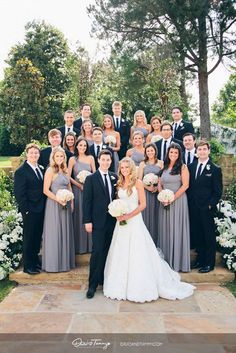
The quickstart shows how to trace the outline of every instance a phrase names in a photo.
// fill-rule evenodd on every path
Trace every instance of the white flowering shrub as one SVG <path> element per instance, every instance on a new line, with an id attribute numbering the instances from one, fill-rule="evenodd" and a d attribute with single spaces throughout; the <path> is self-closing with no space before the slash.
<path id="1" fill-rule="evenodd" d="M 230 202 L 224 200 L 219 206 L 218 204 L 218 209 L 222 217 L 215 218 L 215 222 L 219 236 L 215 237 L 220 246 L 223 254 L 223 258 L 226 260 L 226 264 L 229 269 L 236 272 L 236 212 L 233 208 Z"/>
<path id="2" fill-rule="evenodd" d="M 22 242 L 23 238 L 22 233 L 23 233 L 22 222 L 22 218 L 21 214 L 17 212 L 17 211 L 14 205 L 11 210 L 5 210 L 0 212 L 0 280 L 4 279 L 9 273 L 14 271 L 19 265 L 20 261 L 22 257 Z"/>

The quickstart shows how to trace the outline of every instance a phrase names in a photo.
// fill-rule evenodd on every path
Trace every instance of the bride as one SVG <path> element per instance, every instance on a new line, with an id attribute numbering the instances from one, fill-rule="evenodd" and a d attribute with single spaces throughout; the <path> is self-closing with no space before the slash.
<path id="1" fill-rule="evenodd" d="M 141 213 L 146 206 L 145 194 L 142 182 L 137 179 L 135 164 L 130 158 L 126 157 L 121 160 L 119 164 L 119 179 L 117 185 L 118 197 L 126 201 L 130 212 L 122 216 L 118 217 L 106 262 L 104 274 L 104 282 L 103 291 L 105 296 L 113 299 L 124 300 L 128 300 L 136 302 L 147 302 L 156 300 L 160 297 L 171 300 L 182 299 L 192 295 L 195 287 L 187 283 L 181 282 L 179 273 L 173 271 L 160 255 L 143 221 Z M 127 225 L 121 225 L 118 223 L 123 220 L 127 220 Z"/>

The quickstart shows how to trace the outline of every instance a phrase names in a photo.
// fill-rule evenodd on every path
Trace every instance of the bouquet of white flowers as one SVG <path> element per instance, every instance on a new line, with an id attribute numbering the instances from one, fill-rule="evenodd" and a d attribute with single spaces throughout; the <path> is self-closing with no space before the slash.
<path id="1" fill-rule="evenodd" d="M 153 135 L 151 139 L 151 143 L 153 143 L 157 142 L 163 138 L 159 135 Z"/>
<path id="2" fill-rule="evenodd" d="M 108 206 L 108 211 L 111 215 L 113 217 L 118 217 L 127 214 L 129 210 L 127 205 L 124 200 L 118 199 L 114 199 Z M 125 221 L 120 221 L 120 225 L 124 225 L 128 223 L 124 220 Z"/>
<path id="3" fill-rule="evenodd" d="M 82 185 L 83 183 L 84 185 L 87 176 L 91 174 L 92 173 L 86 170 L 81 170 L 83 171 L 80 171 L 76 177 Z"/>
<path id="4" fill-rule="evenodd" d="M 150 173 L 146 174 L 143 178 L 143 183 L 148 186 L 157 186 L 158 180 L 158 176 L 153 173 Z"/>
<path id="5" fill-rule="evenodd" d="M 159 193 L 157 197 L 159 201 L 164 203 L 165 202 L 170 202 L 174 201 L 174 193 L 173 191 L 168 189 L 165 189 L 163 190 Z M 164 206 L 165 209 L 167 210 L 169 209 L 169 205 Z"/>
<path id="6" fill-rule="evenodd" d="M 74 195 L 73 194 L 70 190 L 66 189 L 59 189 L 56 194 L 56 200 L 62 204 L 63 205 L 63 209 L 66 209 L 67 202 L 68 202 L 74 199 Z"/>
<path id="7" fill-rule="evenodd" d="M 106 142 L 104 143 L 115 146 L 116 144 L 116 140 L 115 136 L 111 135 L 107 135 L 109 136 L 106 136 L 104 141 Z"/>

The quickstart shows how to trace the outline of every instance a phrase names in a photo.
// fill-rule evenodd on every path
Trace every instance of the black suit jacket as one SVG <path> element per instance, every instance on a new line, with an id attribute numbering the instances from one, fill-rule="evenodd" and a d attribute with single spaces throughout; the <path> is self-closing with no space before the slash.
<path id="1" fill-rule="evenodd" d="M 186 149 L 184 149 L 183 154 L 183 163 L 187 165 L 187 161 L 185 157 Z M 192 163 L 196 161 L 198 161 L 198 159 L 194 153 L 194 157 Z M 196 154 L 196 150 L 195 148 L 195 152 Z"/>
<path id="2" fill-rule="evenodd" d="M 23 214 L 27 212 L 33 212 L 38 213 L 44 210 L 45 201 L 45 197 L 43 193 L 43 180 L 39 180 L 37 176 L 34 171 L 29 164 L 25 161 L 15 172 L 14 177 L 14 193 L 19 207 L 19 211 Z M 44 176 L 44 170 L 40 165 L 39 168 Z"/>
<path id="3" fill-rule="evenodd" d="M 79 118 L 75 120 L 73 125 L 75 129 L 76 128 L 79 132 L 79 134 L 81 133 L 82 119 L 80 116 Z M 93 127 L 98 126 L 97 124 L 93 122 Z M 91 121 L 93 120 L 91 119 L 90 119 Z"/>
<path id="4" fill-rule="evenodd" d="M 61 126 L 63 127 L 56 128 L 60 131 L 61 131 L 62 136 L 62 140 L 61 145 L 63 145 L 63 141 L 65 136 L 65 126 Z M 77 138 L 80 134 L 80 130 L 74 127 L 73 126 L 73 131 L 70 132 L 74 132 Z"/>
<path id="5" fill-rule="evenodd" d="M 162 144 L 164 140 L 162 139 L 156 142 L 155 143 L 158 151 L 157 156 L 158 159 L 161 159 L 161 156 Z M 176 139 L 172 137 L 171 139 L 171 143 L 174 142 L 179 144 L 182 150 L 182 154 L 184 150 L 184 146 L 183 143 L 179 140 Z"/>
<path id="6" fill-rule="evenodd" d="M 188 167 L 190 174 L 190 180 L 189 187 L 187 191 L 188 199 L 189 203 L 196 206 L 201 209 L 208 209 L 209 204 L 214 210 L 221 197 L 223 188 L 222 181 L 222 172 L 220 167 L 219 167 L 209 160 L 207 164 L 199 177 L 195 179 L 196 172 L 198 161 L 196 161 L 188 165 Z"/>
<path id="7" fill-rule="evenodd" d="M 129 143 L 130 135 L 130 126 L 129 122 L 122 117 L 121 118 L 120 125 L 118 129 L 116 127 L 116 123 L 114 118 L 113 116 L 114 127 L 115 125 L 115 130 L 120 133 L 121 143 L 121 147 L 119 151 L 118 150 L 119 159 L 121 159 L 126 156 L 127 147 Z"/>
<path id="8" fill-rule="evenodd" d="M 116 218 L 112 217 L 108 212 L 108 202 L 107 202 L 105 186 L 100 172 L 98 170 L 93 174 L 89 175 L 86 179 L 84 186 L 83 193 L 83 223 L 92 223 L 94 229 L 102 229 L 106 226 L 107 222 L 111 223 L 115 223 Z M 118 177 L 115 173 L 108 172 L 110 178 L 112 189 L 112 201 L 115 197 L 116 185 Z"/>
<path id="9" fill-rule="evenodd" d="M 50 155 L 52 151 L 52 147 L 47 147 L 40 151 L 40 157 L 38 163 L 44 167 L 44 169 L 48 169 L 46 168 L 50 165 L 49 164 Z M 69 160 L 73 155 L 70 151 L 66 150 L 65 151 L 67 159 L 67 166 L 69 161 Z"/>
<path id="10" fill-rule="evenodd" d="M 94 157 L 96 169 L 100 168 L 99 167 L 98 158 L 97 158 L 94 146 L 94 144 L 89 147 L 90 156 L 91 154 Z M 104 144 L 103 143 L 102 149 L 106 149 L 110 151 L 112 155 L 112 162 L 110 167 L 109 170 L 110 171 L 114 172 L 114 155 L 113 151 L 108 145 Z"/>
<path id="11" fill-rule="evenodd" d="M 179 140 L 183 141 L 183 135 L 186 133 L 190 133 L 194 134 L 194 130 L 193 125 L 191 122 L 184 121 L 182 120 L 177 129 L 176 133 L 174 134 L 174 138 Z M 174 122 L 173 124 L 173 132 L 174 130 Z"/>

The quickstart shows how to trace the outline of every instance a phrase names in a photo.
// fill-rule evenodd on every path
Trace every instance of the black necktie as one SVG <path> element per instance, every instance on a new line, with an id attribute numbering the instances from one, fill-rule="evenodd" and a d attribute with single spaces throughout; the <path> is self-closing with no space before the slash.
<path id="1" fill-rule="evenodd" d="M 196 179 L 198 179 L 198 178 L 201 174 L 203 164 L 201 162 L 200 164 L 197 172 Z"/>
<path id="2" fill-rule="evenodd" d="M 187 165 L 191 163 L 191 154 L 189 150 L 187 160 Z"/>
<path id="3" fill-rule="evenodd" d="M 68 127 L 67 132 L 70 132 L 70 127 Z"/>
<path id="4" fill-rule="evenodd" d="M 100 145 L 97 145 L 97 151 L 96 156 L 98 157 L 100 150 Z"/>
<path id="5" fill-rule="evenodd" d="M 35 169 L 38 179 L 41 180 L 42 180 L 41 174 L 40 173 L 38 169 L 38 168 Z"/>
<path id="6" fill-rule="evenodd" d="M 163 155 L 163 160 L 165 160 L 166 154 L 167 144 L 167 140 L 164 141 Z"/>
<path id="7" fill-rule="evenodd" d="M 116 128 L 118 131 L 119 127 L 119 118 L 116 118 Z"/>
<path id="8" fill-rule="evenodd" d="M 174 136 L 175 136 L 177 129 L 177 123 L 175 123 L 174 132 Z"/>
<path id="9" fill-rule="evenodd" d="M 104 174 L 105 180 L 105 186 L 107 198 L 107 199 L 110 204 L 111 199 L 110 201 L 110 193 L 108 184 L 107 175 L 108 174 Z"/>

